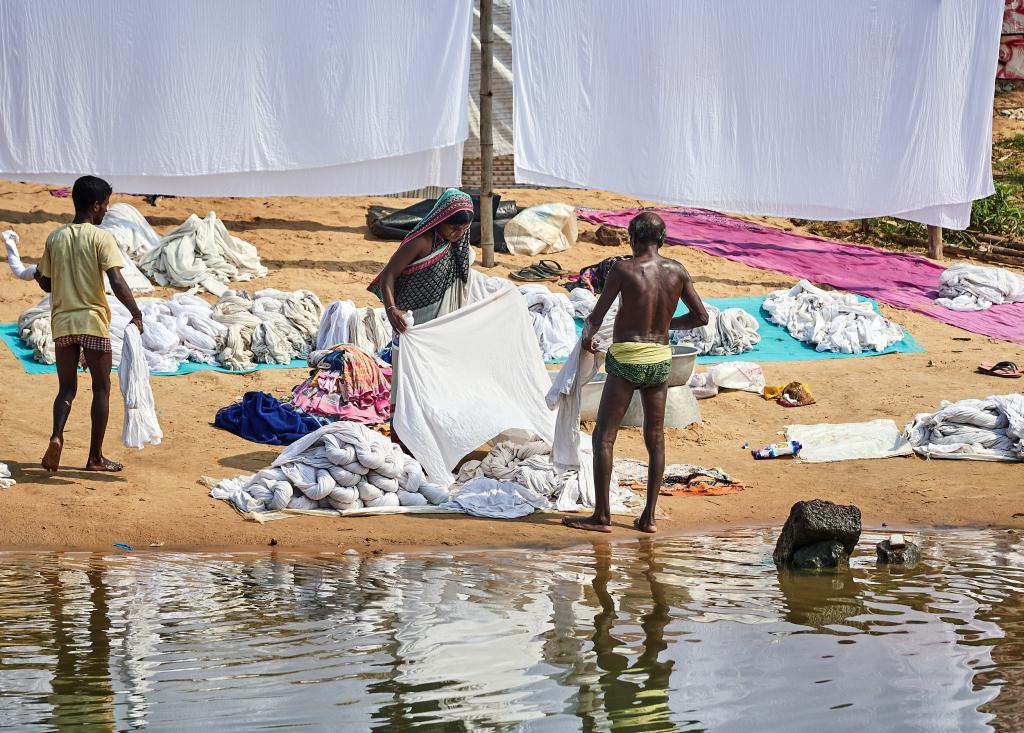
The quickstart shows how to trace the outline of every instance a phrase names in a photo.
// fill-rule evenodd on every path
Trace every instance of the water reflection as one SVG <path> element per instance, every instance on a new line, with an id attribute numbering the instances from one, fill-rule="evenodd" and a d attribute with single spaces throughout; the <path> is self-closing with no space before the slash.
<path id="1" fill-rule="evenodd" d="M 243 730 L 307 725 L 315 729 L 400 731 L 416 728 L 526 730 L 850 730 L 868 727 L 907 730 L 1020 730 L 1024 721 L 1024 608 L 1024 550 L 1016 534 L 985 532 L 937 533 L 923 538 L 926 559 L 915 569 L 877 568 L 868 552 L 876 538 L 866 536 L 851 570 L 832 575 L 777 573 L 768 560 L 773 533 L 753 530 L 714 536 L 603 545 L 552 553 L 513 551 L 458 555 L 289 557 L 151 554 L 101 557 L 83 554 L 6 555 L 0 567 L 0 725 L 26 730 L 218 729 Z"/>

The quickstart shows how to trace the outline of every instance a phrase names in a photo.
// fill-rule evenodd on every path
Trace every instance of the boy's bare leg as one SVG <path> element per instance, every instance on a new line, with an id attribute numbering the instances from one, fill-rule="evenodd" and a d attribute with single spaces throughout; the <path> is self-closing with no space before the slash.
<path id="1" fill-rule="evenodd" d="M 640 394 L 644 413 L 644 438 L 648 456 L 648 476 L 646 504 L 641 516 L 633 523 L 637 530 L 650 533 L 656 532 L 655 517 L 656 504 L 663 481 L 665 461 L 664 434 L 665 411 L 668 387 L 666 382 L 659 386 L 641 390 Z"/>
<path id="2" fill-rule="evenodd" d="M 123 469 L 122 464 L 108 460 L 103 456 L 102 448 L 109 415 L 110 377 L 112 362 L 112 354 L 108 352 L 85 350 L 84 355 L 92 380 L 91 437 L 89 454 L 85 470 L 94 471 L 115 472 Z"/>
<path id="3" fill-rule="evenodd" d="M 610 484 L 613 462 L 613 454 L 614 444 L 623 418 L 629 406 L 635 387 L 628 381 L 613 375 L 608 375 L 602 393 L 593 440 L 594 471 L 595 483 L 595 512 L 587 519 L 563 518 L 563 525 L 572 528 L 603 532 L 610 532 Z"/>
<path id="4" fill-rule="evenodd" d="M 58 378 L 58 393 L 53 404 L 53 427 L 49 443 L 40 464 L 48 471 L 53 472 L 58 471 L 64 440 L 64 431 L 77 391 L 77 372 L 80 355 L 79 346 L 55 347 L 55 356 Z"/>

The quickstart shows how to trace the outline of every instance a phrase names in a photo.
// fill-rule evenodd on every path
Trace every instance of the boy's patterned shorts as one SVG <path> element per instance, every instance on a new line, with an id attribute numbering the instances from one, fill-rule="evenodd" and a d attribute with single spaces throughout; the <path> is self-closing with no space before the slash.
<path id="1" fill-rule="evenodd" d="M 61 347 L 78 346 L 87 351 L 96 351 L 106 353 L 112 352 L 110 339 L 96 336 L 82 334 L 84 335 L 75 335 L 63 336 L 55 339 L 54 343 L 56 347 Z"/>

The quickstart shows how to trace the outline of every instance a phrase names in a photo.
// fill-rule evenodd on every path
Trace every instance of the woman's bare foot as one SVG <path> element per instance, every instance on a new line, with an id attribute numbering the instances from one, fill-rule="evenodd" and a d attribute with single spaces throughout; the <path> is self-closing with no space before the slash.
<path id="1" fill-rule="evenodd" d="M 59 468 L 60 459 L 62 451 L 62 440 L 59 438 L 52 438 L 49 442 L 48 446 L 41 461 L 42 467 L 49 472 L 57 472 Z"/>
<path id="2" fill-rule="evenodd" d="M 98 460 L 94 459 L 90 459 L 85 466 L 85 471 L 110 472 L 118 472 L 123 470 L 123 465 L 100 456 Z"/>
<path id="3" fill-rule="evenodd" d="M 642 515 L 633 521 L 633 525 L 636 530 L 647 533 L 656 533 L 657 529 L 653 520 L 645 515 Z"/>
<path id="4" fill-rule="evenodd" d="M 563 525 L 569 528 L 606 533 L 612 532 L 608 522 L 599 520 L 592 516 L 587 518 L 575 518 L 565 517 L 562 521 Z"/>

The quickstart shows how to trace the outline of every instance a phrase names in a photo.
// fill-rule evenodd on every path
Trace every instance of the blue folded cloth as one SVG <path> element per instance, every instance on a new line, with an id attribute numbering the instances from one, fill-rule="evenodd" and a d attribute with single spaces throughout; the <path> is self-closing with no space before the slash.
<path id="1" fill-rule="evenodd" d="M 253 442 L 274 445 L 289 445 L 296 440 L 318 429 L 321 425 L 315 418 L 297 412 L 267 393 L 251 391 L 244 394 L 241 401 L 218 410 L 215 417 L 214 425 Z"/>

